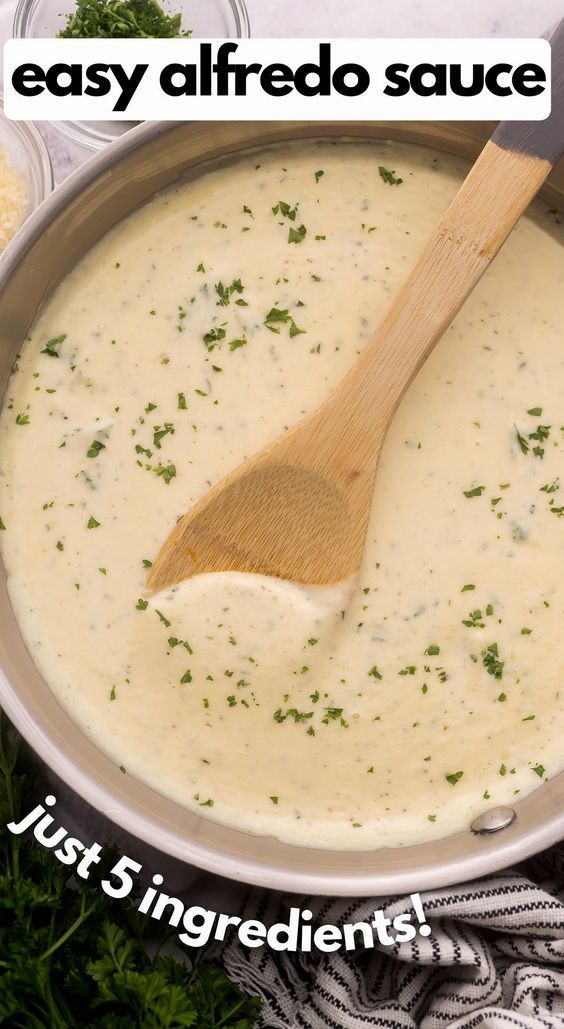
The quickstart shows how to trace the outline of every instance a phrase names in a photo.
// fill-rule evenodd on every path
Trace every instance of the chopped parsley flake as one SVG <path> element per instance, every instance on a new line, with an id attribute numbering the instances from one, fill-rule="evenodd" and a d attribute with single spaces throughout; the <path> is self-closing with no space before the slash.
<path id="1" fill-rule="evenodd" d="M 41 353 L 56 358 L 60 357 L 59 351 L 63 343 L 67 337 L 65 333 L 50 339 L 45 346 Z"/>
<path id="2" fill-rule="evenodd" d="M 87 451 L 87 456 L 90 458 L 96 458 L 101 451 L 105 449 L 105 445 L 100 441 L 94 440 Z"/>
<path id="3" fill-rule="evenodd" d="M 496 642 L 488 646 L 482 653 L 483 664 L 490 675 L 497 679 L 501 679 L 503 675 L 504 662 L 499 659 L 498 646 Z"/>
<path id="4" fill-rule="evenodd" d="M 154 425 L 153 444 L 157 449 L 161 449 L 161 441 L 167 434 L 174 435 L 175 431 L 173 423 L 166 422 L 163 426 L 159 425 Z"/>
<path id="5" fill-rule="evenodd" d="M 215 290 L 219 298 L 217 302 L 217 306 L 227 307 L 230 303 L 232 295 L 236 293 L 241 295 L 244 290 L 244 287 L 241 282 L 240 278 L 233 280 L 230 286 L 224 286 L 220 280 L 215 286 Z"/>
<path id="6" fill-rule="evenodd" d="M 526 455 L 529 451 L 530 448 L 528 443 L 524 436 L 522 435 L 516 426 L 514 426 L 517 438 L 518 443 L 520 447 L 522 453 Z"/>
<path id="7" fill-rule="evenodd" d="M 298 203 L 292 209 L 289 204 L 283 201 L 279 201 L 272 209 L 273 214 L 280 214 L 291 221 L 295 221 L 297 215 Z"/>
<path id="8" fill-rule="evenodd" d="M 298 328 L 293 319 L 289 313 L 288 309 L 279 309 L 273 306 L 265 317 L 264 323 L 267 328 L 274 333 L 279 334 L 280 331 L 279 324 L 289 324 L 290 328 L 289 333 L 291 338 L 299 334 L 303 334 L 305 330 Z"/>
<path id="9" fill-rule="evenodd" d="M 481 621 L 482 617 L 482 612 L 480 609 L 476 609 L 470 612 L 467 619 L 462 619 L 462 624 L 470 628 L 485 628 L 485 622 Z"/>
<path id="10" fill-rule="evenodd" d="M 403 182 L 403 178 L 397 178 L 395 175 L 395 170 L 390 171 L 383 166 L 378 167 L 379 174 L 382 179 L 386 184 L 393 185 L 399 185 Z"/>
<path id="11" fill-rule="evenodd" d="M 171 481 L 176 475 L 176 468 L 174 464 L 169 464 L 165 467 L 159 463 L 153 470 L 157 476 L 162 478 L 166 485 L 169 485 Z"/>
<path id="12" fill-rule="evenodd" d="M 225 329 L 219 327 L 215 329 L 213 328 L 203 335 L 203 340 L 209 353 L 214 350 L 216 345 L 224 339 L 226 335 Z"/>
<path id="13" fill-rule="evenodd" d="M 297 228 L 290 228 L 288 235 L 288 243 L 293 243 L 297 244 L 302 242 L 305 237 L 307 233 L 306 227 L 302 224 Z"/>

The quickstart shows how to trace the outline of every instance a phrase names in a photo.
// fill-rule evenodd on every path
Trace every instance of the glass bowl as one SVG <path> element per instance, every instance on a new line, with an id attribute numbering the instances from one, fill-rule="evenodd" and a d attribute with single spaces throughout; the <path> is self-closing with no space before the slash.
<path id="1" fill-rule="evenodd" d="M 248 38 L 250 34 L 249 17 L 244 0 L 159 0 L 166 14 L 182 14 L 182 29 L 190 30 L 195 38 Z M 76 0 L 18 0 L 14 21 L 13 36 L 17 38 L 54 38 L 66 23 L 67 16 L 76 9 Z M 124 134 L 135 122 L 81 122 L 65 121 L 52 123 L 61 134 L 74 143 L 93 150 L 101 149 L 108 143 Z"/>
<path id="2" fill-rule="evenodd" d="M 53 174 L 48 151 L 43 139 L 35 125 L 30 122 L 19 122 L 11 121 L 4 115 L 3 96 L 0 92 L 0 150 L 4 152 L 9 162 L 20 175 L 27 194 L 27 202 L 20 225 L 53 189 Z"/>

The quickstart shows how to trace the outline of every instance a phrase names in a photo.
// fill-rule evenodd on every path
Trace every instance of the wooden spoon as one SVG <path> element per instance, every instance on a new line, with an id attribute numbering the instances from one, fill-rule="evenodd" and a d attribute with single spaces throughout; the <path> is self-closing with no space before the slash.
<path id="1" fill-rule="evenodd" d="M 164 588 L 199 573 L 230 571 L 259 573 L 316 586 L 336 583 L 357 574 L 361 563 L 374 489 L 375 474 L 387 428 L 406 389 L 536 193 L 564 149 L 564 21 L 553 34 L 553 104 L 550 118 L 540 123 L 502 123 L 486 145 L 370 343 L 333 396 L 309 418 L 244 463 L 215 486 L 176 524 L 155 560 L 147 584 L 150 589 Z"/>

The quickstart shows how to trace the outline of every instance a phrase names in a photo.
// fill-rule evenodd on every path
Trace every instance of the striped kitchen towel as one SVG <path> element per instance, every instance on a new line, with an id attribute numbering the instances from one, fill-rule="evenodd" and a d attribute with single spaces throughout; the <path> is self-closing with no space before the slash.
<path id="1" fill-rule="evenodd" d="M 232 940 L 221 954 L 231 976 L 252 993 L 261 994 L 264 1004 L 261 1026 L 265 1029 L 365 1029 L 370 1026 L 397 1029 L 548 1029 L 564 1028 L 564 845 L 560 845 L 514 869 L 475 882 L 420 894 L 432 935 L 388 947 L 375 940 L 375 948 L 325 954 L 275 953 L 266 946 L 251 950 Z M 287 919 L 289 906 L 312 909 L 315 924 L 340 924 L 372 920 L 374 908 L 381 908 L 389 918 L 412 910 L 411 898 L 389 897 L 368 899 L 296 897 L 249 889 L 241 914 L 245 919 L 258 918 L 267 925 Z"/>

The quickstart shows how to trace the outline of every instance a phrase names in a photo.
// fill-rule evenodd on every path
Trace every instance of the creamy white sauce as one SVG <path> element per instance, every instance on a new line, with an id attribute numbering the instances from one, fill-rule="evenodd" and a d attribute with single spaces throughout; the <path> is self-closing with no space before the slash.
<path id="1" fill-rule="evenodd" d="M 564 610 L 564 461 L 563 249 L 561 225 L 543 208 L 521 224 L 409 390 L 392 424 L 381 459 L 362 575 L 353 592 L 314 591 L 255 576 L 204 576 L 154 597 L 145 597 L 146 570 L 178 516 L 235 466 L 327 398 L 362 348 L 466 172 L 463 163 L 406 145 L 295 145 L 255 154 L 160 196 L 109 233 L 66 280 L 36 322 L 9 387 L 0 423 L 0 535 L 14 608 L 30 652 L 55 694 L 88 734 L 125 769 L 186 806 L 225 823 L 293 842 L 325 847 L 366 848 L 433 839 L 463 828 L 484 808 L 524 796 L 563 767 L 560 639 Z M 291 321 L 264 323 L 275 306 L 303 332 L 290 335 Z M 404 179 L 390 186 L 378 173 L 380 164 Z M 222 306 L 216 284 L 234 287 Z M 287 240 L 302 224 L 308 231 L 299 243 Z"/>

